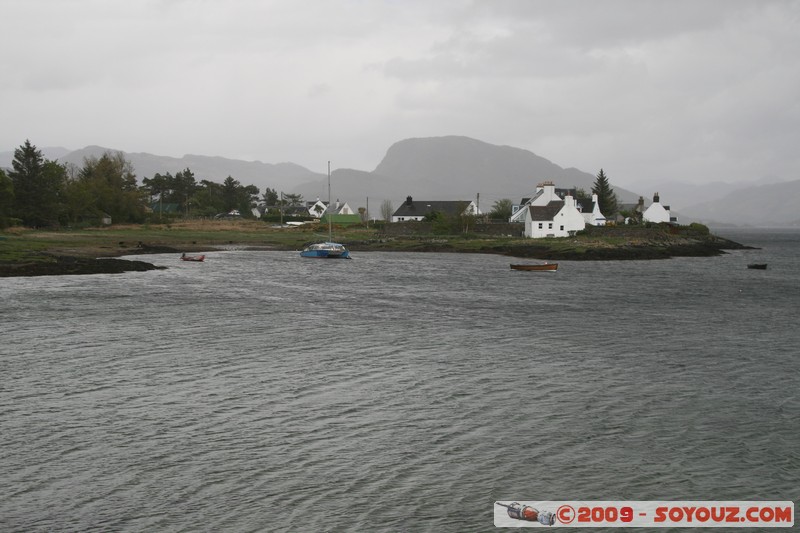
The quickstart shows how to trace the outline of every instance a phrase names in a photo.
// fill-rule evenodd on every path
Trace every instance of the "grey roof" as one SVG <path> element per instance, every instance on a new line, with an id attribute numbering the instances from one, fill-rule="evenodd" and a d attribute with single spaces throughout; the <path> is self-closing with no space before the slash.
<path id="1" fill-rule="evenodd" d="M 423 217 L 432 212 L 439 212 L 448 215 L 461 215 L 470 203 L 470 200 L 447 201 L 438 201 L 412 200 L 412 203 L 405 202 L 394 212 L 393 216 L 400 217 Z"/>
<path id="2" fill-rule="evenodd" d="M 576 188 L 567 189 L 563 188 L 555 188 L 554 191 L 557 196 L 562 199 L 566 196 L 569 195 L 576 197 Z M 544 194 L 544 189 L 539 189 L 534 196 L 530 197 L 523 197 L 519 205 L 523 206 L 530 203 L 537 198 Z"/>
<path id="3" fill-rule="evenodd" d="M 550 201 L 546 206 L 529 206 L 532 221 L 552 221 L 556 215 L 564 205 L 564 201 Z"/>
<path id="4" fill-rule="evenodd" d="M 584 203 L 580 201 L 576 201 L 576 207 L 583 213 L 587 213 L 591 214 L 594 210 L 596 203 L 590 200 L 588 200 Z"/>

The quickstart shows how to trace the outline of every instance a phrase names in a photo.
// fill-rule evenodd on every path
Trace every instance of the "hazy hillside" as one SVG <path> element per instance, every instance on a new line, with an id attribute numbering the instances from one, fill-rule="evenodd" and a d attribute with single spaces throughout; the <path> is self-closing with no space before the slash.
<path id="1" fill-rule="evenodd" d="M 245 161 L 198 155 L 186 155 L 180 158 L 161 156 L 145 153 L 123 153 L 132 164 L 138 179 L 149 178 L 158 173 L 164 174 L 168 172 L 174 174 L 187 168 L 193 172 L 197 181 L 204 179 L 221 183 L 230 175 L 244 185 L 255 185 L 262 191 L 268 187 L 278 190 L 287 190 L 298 182 L 313 179 L 319 179 L 321 175 L 293 163 L 268 164 L 257 161 Z M 71 152 L 58 160 L 63 163 L 72 163 L 80 167 L 86 157 L 100 157 L 107 151 L 116 151 L 98 146 L 90 146 L 83 149 Z"/>
<path id="2" fill-rule="evenodd" d="M 730 223 L 740 225 L 767 226 L 800 226 L 800 213 L 793 199 L 800 198 L 800 180 L 788 182 L 749 187 L 731 192 L 717 200 L 699 203 L 681 210 L 684 214 L 692 219 L 707 223 Z"/>
<path id="3" fill-rule="evenodd" d="M 67 154 L 71 152 L 71 150 L 63 147 L 46 147 L 44 148 L 39 148 L 44 158 L 51 160 L 59 160 Z M 8 151 L 0 152 L 0 168 L 12 168 L 12 162 L 14 155 L 14 150 L 10 150 Z"/>
<path id="4" fill-rule="evenodd" d="M 481 210 L 488 211 L 494 201 L 503 198 L 519 201 L 522 197 L 531 195 L 540 181 L 552 180 L 560 187 L 578 187 L 590 191 L 596 176 L 573 168 L 565 169 L 527 150 L 505 146 L 494 145 L 466 137 L 449 136 L 444 137 L 406 139 L 391 146 L 383 159 L 373 172 L 367 172 L 345 169 L 334 171 L 332 178 L 332 197 L 347 201 L 351 207 L 364 206 L 366 196 L 370 196 L 370 210 L 374 216 L 383 199 L 389 199 L 396 208 L 408 196 L 428 200 L 474 200 L 481 194 Z M 324 177 L 320 182 L 299 184 L 293 191 L 303 194 L 307 198 L 328 196 Z M 617 194 L 623 202 L 635 202 L 640 195 L 617 187 Z"/>

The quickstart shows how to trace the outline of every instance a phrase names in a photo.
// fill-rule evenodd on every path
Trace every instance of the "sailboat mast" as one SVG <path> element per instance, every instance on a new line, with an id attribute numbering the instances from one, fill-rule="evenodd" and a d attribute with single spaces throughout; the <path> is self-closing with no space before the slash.
<path id="1" fill-rule="evenodd" d="M 330 161 L 328 161 L 328 208 L 330 212 L 331 206 L 331 194 L 330 171 Z M 329 223 L 329 242 L 333 242 L 332 235 L 332 213 L 329 212 L 328 217 Z"/>

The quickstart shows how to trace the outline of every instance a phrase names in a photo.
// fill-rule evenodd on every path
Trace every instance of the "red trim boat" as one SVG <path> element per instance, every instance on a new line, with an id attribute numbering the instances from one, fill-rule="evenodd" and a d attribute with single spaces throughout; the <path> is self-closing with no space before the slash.
<path id="1" fill-rule="evenodd" d="M 533 271 L 556 271 L 558 267 L 558 263 L 546 263 L 542 264 L 511 264 L 510 267 L 512 270 Z"/>
<path id="2" fill-rule="evenodd" d="M 203 262 L 205 258 L 205 255 L 188 255 L 184 253 L 183 253 L 180 258 L 182 261 L 186 261 Z"/>

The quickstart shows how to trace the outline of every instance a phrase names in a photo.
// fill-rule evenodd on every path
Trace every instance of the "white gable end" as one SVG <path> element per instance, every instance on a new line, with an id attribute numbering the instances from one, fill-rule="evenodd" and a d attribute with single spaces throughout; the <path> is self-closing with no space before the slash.
<path id="1" fill-rule="evenodd" d="M 660 203 L 660 199 L 658 193 L 656 193 L 653 199 L 653 203 L 643 212 L 643 219 L 648 222 L 657 223 L 669 223 L 671 219 L 669 210 L 668 210 Z"/>

